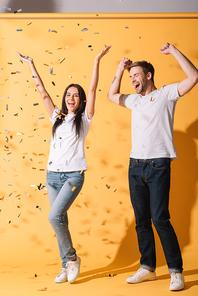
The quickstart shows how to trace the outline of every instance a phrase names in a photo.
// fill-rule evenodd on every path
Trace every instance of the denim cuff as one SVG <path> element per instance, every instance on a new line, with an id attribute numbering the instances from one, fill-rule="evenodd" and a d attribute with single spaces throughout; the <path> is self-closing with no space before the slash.
<path id="1" fill-rule="evenodd" d="M 141 265 L 141 268 L 148 270 L 152 272 L 155 271 L 155 267 L 153 267 L 146 265 L 142 264 L 144 265 Z"/>
<path id="2" fill-rule="evenodd" d="M 170 274 L 173 273 L 182 273 L 182 269 L 170 268 L 168 269 Z"/>

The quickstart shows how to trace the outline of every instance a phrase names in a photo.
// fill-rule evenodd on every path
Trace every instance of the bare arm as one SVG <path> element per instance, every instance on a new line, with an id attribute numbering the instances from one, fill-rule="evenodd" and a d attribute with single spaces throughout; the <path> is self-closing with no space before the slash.
<path id="1" fill-rule="evenodd" d="M 178 92 L 180 96 L 182 96 L 189 92 L 197 83 L 198 81 L 198 71 L 196 67 L 192 64 L 188 58 L 181 53 L 176 47 L 168 43 L 167 43 L 161 48 L 160 52 L 164 54 L 172 54 L 178 62 L 187 77 L 178 84 Z"/>
<path id="2" fill-rule="evenodd" d="M 47 111 L 50 117 L 51 119 L 55 108 L 54 104 L 50 96 L 46 90 L 42 81 L 38 73 L 34 64 L 33 59 L 27 56 L 23 56 L 17 52 L 16 53 L 20 59 L 21 59 L 29 64 L 32 74 L 33 77 L 37 88 L 43 101 Z"/>
<path id="3" fill-rule="evenodd" d="M 109 100 L 110 100 L 115 103 L 121 106 L 125 107 L 124 103 L 123 102 L 123 94 L 120 93 L 120 87 L 122 78 L 124 71 L 125 70 L 130 66 L 132 62 L 127 58 L 123 58 L 119 65 L 114 78 L 110 87 L 108 95 Z"/>
<path id="4" fill-rule="evenodd" d="M 98 83 L 99 77 L 99 66 L 101 58 L 107 53 L 111 47 L 110 45 L 109 45 L 98 54 L 95 58 L 93 70 L 90 84 L 88 93 L 87 100 L 86 109 L 89 120 L 90 118 L 91 120 L 94 114 L 95 101 L 96 95 L 96 91 Z"/>

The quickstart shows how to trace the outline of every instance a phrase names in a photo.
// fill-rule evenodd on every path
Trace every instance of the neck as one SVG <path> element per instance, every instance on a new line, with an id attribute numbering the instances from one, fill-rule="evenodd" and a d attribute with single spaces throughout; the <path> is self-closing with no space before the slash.
<path id="1" fill-rule="evenodd" d="M 141 93 L 141 96 L 145 96 L 149 94 L 155 90 L 157 89 L 154 84 L 150 85 L 149 85 L 145 91 Z"/>

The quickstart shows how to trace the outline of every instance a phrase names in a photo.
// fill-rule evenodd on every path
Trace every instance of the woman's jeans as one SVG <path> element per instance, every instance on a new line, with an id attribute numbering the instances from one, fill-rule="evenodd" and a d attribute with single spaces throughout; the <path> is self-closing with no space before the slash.
<path id="1" fill-rule="evenodd" d="M 182 261 L 181 254 L 177 238 L 173 228 L 170 222 L 169 207 L 170 172 L 170 158 L 144 159 L 135 159 L 131 158 L 129 168 L 129 184 L 131 201 L 133 206 L 136 220 L 136 229 L 141 257 L 140 263 L 142 267 L 153 271 L 156 267 L 156 258 L 154 237 L 151 223 L 151 219 L 155 227 L 159 236 L 164 252 L 169 270 L 170 273 L 175 272 L 182 272 Z"/>
<path id="2" fill-rule="evenodd" d="M 70 234 L 68 227 L 68 219 L 67 212 L 70 207 L 82 188 L 84 181 L 84 172 L 53 172 L 47 171 L 47 183 L 48 195 L 51 207 L 49 214 L 49 221 L 55 232 L 59 246 L 60 256 L 62 260 L 62 267 L 65 268 L 68 260 L 76 257 L 76 251 L 73 246 Z"/>

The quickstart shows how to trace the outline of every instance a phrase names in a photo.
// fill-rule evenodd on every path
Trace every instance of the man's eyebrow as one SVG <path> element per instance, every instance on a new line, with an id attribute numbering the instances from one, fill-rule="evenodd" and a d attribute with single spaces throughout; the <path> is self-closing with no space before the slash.
<path id="1" fill-rule="evenodd" d="M 138 71 L 137 73 L 134 73 L 133 76 L 138 75 L 139 75 Z M 133 75 L 128 76 L 131 78 L 132 76 Z"/>

